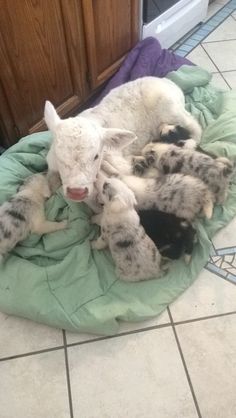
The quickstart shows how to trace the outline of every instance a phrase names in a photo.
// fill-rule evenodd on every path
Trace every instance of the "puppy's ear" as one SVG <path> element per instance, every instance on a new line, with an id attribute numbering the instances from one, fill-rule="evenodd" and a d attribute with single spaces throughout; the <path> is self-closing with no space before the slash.
<path id="1" fill-rule="evenodd" d="M 127 203 L 129 207 L 132 207 L 137 206 L 137 201 L 135 197 L 134 193 L 130 193 L 128 197 L 127 198 Z"/>
<path id="2" fill-rule="evenodd" d="M 110 206 L 111 211 L 115 213 L 117 213 L 124 209 L 126 206 L 127 208 L 127 203 L 125 202 L 123 198 L 117 195 L 117 196 L 112 199 Z"/>
<path id="3" fill-rule="evenodd" d="M 56 127 L 60 122 L 61 120 L 56 111 L 54 107 L 51 102 L 47 101 L 46 100 L 44 111 L 44 118 L 48 128 L 50 131 L 54 131 Z"/>

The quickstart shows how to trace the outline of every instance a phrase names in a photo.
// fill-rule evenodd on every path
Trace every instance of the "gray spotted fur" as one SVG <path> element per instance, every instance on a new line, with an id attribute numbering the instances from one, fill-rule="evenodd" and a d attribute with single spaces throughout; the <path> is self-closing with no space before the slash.
<path id="1" fill-rule="evenodd" d="M 158 209 L 164 212 L 173 214 L 178 217 L 183 218 L 191 222 L 198 216 L 206 216 L 209 220 L 212 216 L 213 204 L 213 197 L 207 186 L 199 179 L 189 176 L 181 174 L 169 174 L 171 175 L 157 176 L 157 178 L 148 178 L 133 176 L 122 176 L 122 179 L 134 193 L 138 204 L 138 209 Z"/>
<path id="2" fill-rule="evenodd" d="M 233 171 L 233 164 L 226 158 L 218 158 L 214 159 L 209 156 L 194 150 L 177 148 L 175 145 L 159 144 L 149 144 L 144 148 L 143 153 L 148 166 L 154 167 L 164 174 L 177 173 L 181 173 L 194 176 L 202 180 L 212 192 L 215 197 L 216 203 L 223 204 L 226 199 L 229 185 Z"/>
<path id="3" fill-rule="evenodd" d="M 94 216 L 93 221 L 101 224 L 101 234 L 99 238 L 91 243 L 94 249 L 101 249 L 108 246 L 116 266 L 116 273 L 119 278 L 123 280 L 132 282 L 144 280 L 159 276 L 161 272 L 160 267 L 161 256 L 152 240 L 148 237 L 140 223 L 139 217 L 134 207 L 136 203 L 133 192 L 121 181 L 114 178 L 110 178 L 104 183 L 105 187 L 101 186 L 100 193 L 104 203 L 104 210 L 102 214 Z"/>
<path id="4" fill-rule="evenodd" d="M 26 179 L 23 185 L 16 194 L 0 206 L 0 260 L 17 245 L 16 244 L 23 240 L 32 232 L 41 234 L 54 231 L 65 228 L 67 223 L 63 221 L 61 222 L 50 222 L 45 219 L 44 210 L 44 200 L 49 197 L 51 193 L 49 189 L 47 180 L 45 176 L 40 174 L 36 174 Z"/>

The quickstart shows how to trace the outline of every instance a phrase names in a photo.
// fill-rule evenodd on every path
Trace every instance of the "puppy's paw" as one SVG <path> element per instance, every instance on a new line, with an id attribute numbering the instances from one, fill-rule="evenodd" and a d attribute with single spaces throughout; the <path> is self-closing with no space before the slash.
<path id="1" fill-rule="evenodd" d="M 148 167 L 145 157 L 139 156 L 135 157 L 133 157 L 132 162 L 132 170 L 134 175 L 142 176 L 144 174 Z"/>
<path id="2" fill-rule="evenodd" d="M 100 213 L 98 214 L 93 215 L 90 219 L 90 223 L 92 224 L 96 224 L 99 225 L 101 221 L 101 215 Z"/>
<path id="3" fill-rule="evenodd" d="M 93 249 L 97 249 L 97 250 L 101 249 L 99 241 L 96 239 L 91 241 L 90 242 L 91 248 Z"/>
<path id="4" fill-rule="evenodd" d="M 176 145 L 185 149 L 189 149 L 193 150 L 196 149 L 197 144 L 195 140 L 191 138 L 190 139 L 178 141 L 176 144 Z"/>
<path id="5" fill-rule="evenodd" d="M 59 173 L 51 171 L 48 171 L 47 176 L 47 178 L 50 190 L 53 195 L 59 187 L 61 187 L 62 184 L 61 179 Z"/>
<path id="6" fill-rule="evenodd" d="M 153 165 L 154 165 L 154 164 L 156 160 L 156 155 L 154 151 L 152 150 L 150 151 L 149 151 L 145 154 L 145 158 L 147 166 L 150 167 Z"/>
<path id="7" fill-rule="evenodd" d="M 58 229 L 62 230 L 68 228 L 68 226 L 69 224 L 67 220 L 63 220 L 65 221 L 58 222 Z"/>
<path id="8" fill-rule="evenodd" d="M 186 265 L 189 265 L 191 261 L 192 257 L 192 255 L 190 254 L 185 253 L 184 256 L 184 260 Z"/>

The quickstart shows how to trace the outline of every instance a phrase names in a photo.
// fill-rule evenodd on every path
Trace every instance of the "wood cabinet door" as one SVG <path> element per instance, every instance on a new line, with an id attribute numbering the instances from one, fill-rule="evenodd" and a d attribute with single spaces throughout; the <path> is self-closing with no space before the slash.
<path id="1" fill-rule="evenodd" d="M 98 86 L 107 79 L 115 72 L 127 53 L 135 44 L 138 40 L 139 36 L 139 0 L 82 0 L 87 53 L 89 65 L 89 71 L 91 87 L 94 88 Z"/>
<path id="2" fill-rule="evenodd" d="M 6 142 L 13 142 L 20 137 L 44 128 L 43 119 L 44 104 L 46 99 L 51 100 L 63 117 L 77 107 L 87 95 L 88 86 L 86 81 L 87 63 L 86 65 L 85 42 L 83 28 L 83 20 L 81 0 L 0 0 L 0 85 L 1 89 L 0 120 L 4 126 L 5 134 L 9 137 Z"/>

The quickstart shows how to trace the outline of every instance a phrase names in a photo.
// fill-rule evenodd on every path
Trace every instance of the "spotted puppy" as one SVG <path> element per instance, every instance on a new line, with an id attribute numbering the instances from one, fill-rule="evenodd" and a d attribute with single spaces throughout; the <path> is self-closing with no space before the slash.
<path id="1" fill-rule="evenodd" d="M 140 219 L 135 209 L 136 201 L 134 194 L 123 182 L 118 179 L 114 178 L 107 179 L 103 182 L 99 177 L 97 186 L 101 195 L 100 199 L 104 204 L 104 209 L 102 214 L 93 216 L 93 222 L 101 224 L 101 234 L 99 238 L 91 243 L 93 249 L 103 249 L 108 246 L 116 266 L 116 273 L 119 278 L 125 281 L 131 282 L 135 282 L 160 276 L 161 272 L 160 265 L 161 257 L 155 245 L 152 241 L 146 234 L 143 228 L 140 224 Z"/>
<path id="2" fill-rule="evenodd" d="M 166 213 L 174 214 L 177 217 L 186 219 L 187 221 L 191 222 L 198 216 L 204 216 L 209 219 L 212 217 L 213 207 L 213 198 L 212 194 L 206 185 L 199 179 L 188 175 L 178 174 L 171 174 L 167 175 L 159 175 L 155 178 L 148 178 L 131 175 L 132 176 L 122 176 L 121 178 L 134 193 L 137 201 L 139 210 L 152 209 L 157 209 Z"/>
<path id="3" fill-rule="evenodd" d="M 145 162 L 148 167 L 154 167 L 164 174 L 177 173 L 181 173 L 194 176 L 201 179 L 208 187 L 212 192 L 215 198 L 216 203 L 223 204 L 227 196 L 229 185 L 233 171 L 233 164 L 226 158 L 221 157 L 215 159 L 209 156 L 194 150 L 177 148 L 176 146 L 162 143 L 150 143 L 143 148 L 142 153 L 145 159 Z"/>
<path id="4" fill-rule="evenodd" d="M 46 177 L 40 173 L 29 177 L 19 189 L 17 193 L 7 201 L 0 206 L 0 259 L 15 247 L 17 243 L 25 239 L 30 232 L 39 234 L 43 234 L 52 232 L 66 228 L 67 224 L 67 221 L 57 222 L 52 222 L 45 219 L 44 208 L 45 199 L 50 197 L 51 194 Z"/>

